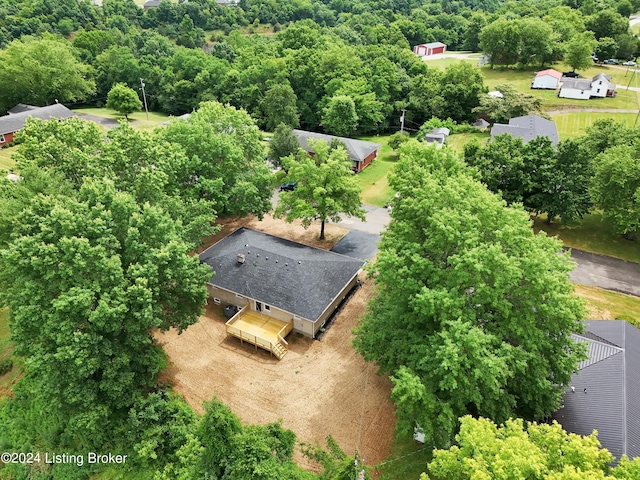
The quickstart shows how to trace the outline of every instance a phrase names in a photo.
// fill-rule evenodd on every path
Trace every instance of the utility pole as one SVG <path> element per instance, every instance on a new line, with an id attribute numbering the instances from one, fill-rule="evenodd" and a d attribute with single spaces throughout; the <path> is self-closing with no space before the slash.
<path id="1" fill-rule="evenodd" d="M 402 114 L 400 118 L 401 122 L 401 135 L 403 134 L 404 130 L 404 125 L 406 109 L 402 109 Z"/>
<path id="2" fill-rule="evenodd" d="M 141 88 L 143 94 L 143 98 L 147 122 L 149 119 L 148 107 L 147 104 L 145 90 L 144 91 L 145 84 L 142 78 L 140 78 Z"/>

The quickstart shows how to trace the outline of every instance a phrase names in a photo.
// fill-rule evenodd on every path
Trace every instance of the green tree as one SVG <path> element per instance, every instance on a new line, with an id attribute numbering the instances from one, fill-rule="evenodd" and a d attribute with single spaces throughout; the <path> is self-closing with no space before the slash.
<path id="1" fill-rule="evenodd" d="M 637 146 L 620 145 L 609 148 L 595 159 L 595 175 L 593 181 L 593 200 L 604 212 L 604 216 L 612 220 L 617 231 L 629 239 L 635 239 L 637 233 L 640 229 L 640 157 Z"/>
<path id="2" fill-rule="evenodd" d="M 476 52 L 481 50 L 480 43 L 480 34 L 482 30 L 487 24 L 487 18 L 484 12 L 474 12 L 469 20 L 464 37 L 463 49 Z"/>
<path id="3" fill-rule="evenodd" d="M 432 461 L 428 464 L 429 478 L 424 473 L 421 479 L 447 480 L 451 479 L 468 480 L 479 478 L 528 478 L 569 479 L 636 478 L 640 471 L 640 460 L 629 461 L 625 455 L 617 467 L 610 469 L 609 464 L 614 458 L 606 449 L 601 449 L 596 432 L 586 437 L 566 433 L 556 421 L 551 424 L 526 423 L 519 419 L 510 419 L 503 425 L 497 425 L 488 419 L 466 416 L 461 419 L 460 433 L 455 437 L 457 444 L 445 450 L 435 450 Z"/>
<path id="4" fill-rule="evenodd" d="M 483 28 L 480 34 L 480 46 L 483 52 L 488 55 L 492 70 L 495 65 L 512 65 L 518 62 L 518 50 L 520 42 L 520 34 L 517 22 L 502 17 Z"/>
<path id="5" fill-rule="evenodd" d="M 585 69 L 592 65 L 593 63 L 591 56 L 597 46 L 597 42 L 593 36 L 592 32 L 588 31 L 576 35 L 566 46 L 566 52 L 564 57 L 565 63 L 571 67 L 573 71 Z"/>
<path id="6" fill-rule="evenodd" d="M 546 116 L 542 111 L 542 99 L 533 95 L 519 92 L 512 85 L 506 84 L 501 84 L 496 86 L 496 90 L 502 93 L 502 98 L 494 97 L 487 95 L 481 95 L 479 98 L 479 105 L 472 110 L 477 113 L 482 113 L 486 115 L 493 121 L 497 123 L 508 123 L 509 119 L 516 117 L 531 114 Z"/>
<path id="7" fill-rule="evenodd" d="M 0 251 L 0 303 L 9 307 L 12 341 L 18 354 L 24 357 L 28 374 L 34 380 L 30 394 L 46 403 L 50 414 L 63 419 L 65 435 L 76 440 L 76 447 L 85 448 L 102 444 L 110 434 L 108 426 L 122 418 L 137 399 L 156 385 L 158 373 L 165 363 L 162 349 L 153 341 L 152 330 L 183 329 L 197 321 L 207 295 L 204 283 L 211 275 L 210 270 L 199 265 L 197 257 L 189 256 L 189 246 L 180 240 L 176 224 L 162 210 L 148 205 L 140 207 L 130 195 L 118 191 L 108 182 L 91 182 L 84 184 L 76 197 L 41 196 L 33 198 L 28 209 L 22 210 L 15 220 L 13 241 Z"/>
<path id="8" fill-rule="evenodd" d="M 600 60 L 604 60 L 614 58 L 617 52 L 619 47 L 617 43 L 613 38 L 607 37 L 601 37 L 598 41 L 597 45 L 595 49 L 595 53 L 596 57 Z"/>
<path id="9" fill-rule="evenodd" d="M 297 158 L 290 157 L 284 160 L 285 167 L 288 167 L 288 174 L 284 181 L 291 182 L 297 182 L 297 187 L 292 192 L 281 192 L 280 197 L 280 202 L 273 215 L 277 218 L 284 217 L 287 222 L 291 222 L 295 219 L 301 219 L 304 227 L 308 228 L 312 221 L 317 220 L 321 222 L 320 239 L 324 239 L 325 222 L 329 220 L 336 222 L 340 220 L 340 214 L 357 217 L 364 220 L 364 213 L 359 195 L 361 189 L 352 179 L 352 163 L 348 157 L 346 150 L 342 148 L 335 148 L 329 154 L 329 146 L 324 142 L 320 141 L 316 142 L 311 141 L 311 147 L 315 153 L 311 156 L 302 150 Z"/>
<path id="10" fill-rule="evenodd" d="M 275 84 L 266 91 L 265 96 L 261 102 L 261 107 L 266 123 L 266 129 L 272 132 L 281 122 L 296 129 L 299 125 L 299 117 L 296 106 L 297 98 L 293 90 L 289 84 Z"/>
<path id="11" fill-rule="evenodd" d="M 331 98 L 328 103 L 323 112 L 322 121 L 322 125 L 328 133 L 334 134 L 340 136 L 348 136 L 354 133 L 358 125 L 359 116 L 357 115 L 354 101 L 351 97 L 344 95 L 338 95 Z"/>
<path id="12" fill-rule="evenodd" d="M 274 134 L 269 143 L 269 158 L 276 166 L 283 167 L 282 159 L 298 152 L 300 145 L 297 137 L 293 132 L 291 127 L 282 123 L 276 127 Z"/>
<path id="13" fill-rule="evenodd" d="M 629 27 L 629 20 L 612 9 L 599 9 L 596 13 L 586 18 L 585 23 L 586 28 L 594 33 L 596 40 L 598 40 L 604 37 L 609 37 L 613 38 L 628 31 Z"/>
<path id="14" fill-rule="evenodd" d="M 6 49 L 0 51 L 0 84 L 4 86 L 0 90 L 0 112 L 4 112 L 19 103 L 24 103 L 42 106 L 54 103 L 55 99 L 61 102 L 84 100 L 95 91 L 95 85 L 90 76 L 90 67 L 81 63 L 75 56 L 75 50 L 65 41 L 48 35 L 40 39 L 25 37 L 11 42 Z"/>
<path id="15" fill-rule="evenodd" d="M 518 21 L 518 27 L 520 34 L 520 42 L 518 55 L 519 63 L 522 67 L 526 67 L 530 65 L 543 66 L 552 62 L 560 58 L 560 53 L 556 47 L 559 43 L 559 37 L 553 31 L 552 27 L 542 20 L 538 18 L 524 18 Z"/>
<path id="16" fill-rule="evenodd" d="M 265 160 L 265 149 L 262 143 L 263 137 L 251 117 L 244 111 L 215 102 L 203 102 L 187 121 L 181 120 L 171 122 L 168 126 L 157 133 L 164 141 L 182 149 L 188 158 L 183 162 L 172 166 L 172 180 L 179 191 L 183 191 L 183 195 L 193 200 L 202 199 L 214 202 L 216 211 L 221 214 L 242 216 L 252 213 L 260 217 L 271 209 L 272 183 L 273 177 Z"/>
<path id="17" fill-rule="evenodd" d="M 453 440 L 458 418 L 466 414 L 486 416 L 500 422 L 514 416 L 540 420 L 557 409 L 563 392 L 559 385 L 569 381 L 579 359 L 583 358 L 583 349 L 570 338 L 571 332 L 580 331 L 584 310 L 566 276 L 574 266 L 558 240 L 533 234 L 527 212 L 518 207 L 505 207 L 505 203 L 470 176 L 464 164 L 448 149 L 437 150 L 414 141 L 401 147 L 400 160 L 389 184 L 398 192 L 392 203 L 391 222 L 383 234 L 379 253 L 372 270 L 378 290 L 369 305 L 369 312 L 356 330 L 355 346 L 367 360 L 377 361 L 382 371 L 392 373 L 393 394 L 400 430 L 411 432 L 417 423 L 424 432 L 427 440 L 441 446 Z"/>
<path id="18" fill-rule="evenodd" d="M 128 114 L 138 111 L 142 108 L 142 104 L 136 92 L 123 83 L 116 83 L 109 92 L 107 98 L 107 108 L 110 108 L 125 116 L 125 118 L 128 122 Z"/>

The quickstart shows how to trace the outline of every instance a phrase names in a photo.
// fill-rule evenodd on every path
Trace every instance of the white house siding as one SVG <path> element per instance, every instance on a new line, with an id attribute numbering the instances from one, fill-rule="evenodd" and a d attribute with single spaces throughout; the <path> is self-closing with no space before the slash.
<path id="1" fill-rule="evenodd" d="M 556 89 L 558 86 L 559 80 L 550 75 L 542 75 L 544 76 L 535 77 L 532 84 L 532 88 L 537 89 Z"/>
<path id="2" fill-rule="evenodd" d="M 590 94 L 593 97 L 599 97 L 603 98 L 606 97 L 607 91 L 609 87 L 609 83 L 605 81 L 600 80 L 592 82 L 592 86 Z"/>
<path id="3" fill-rule="evenodd" d="M 561 88 L 558 97 L 562 98 L 579 99 L 589 99 L 591 95 L 591 90 L 579 90 L 575 89 Z M 606 95 L 606 90 L 605 93 Z"/>

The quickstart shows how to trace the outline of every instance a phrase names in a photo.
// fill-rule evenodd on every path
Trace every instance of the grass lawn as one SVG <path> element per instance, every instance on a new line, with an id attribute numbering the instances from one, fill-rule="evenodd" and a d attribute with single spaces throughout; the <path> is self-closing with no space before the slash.
<path id="1" fill-rule="evenodd" d="M 415 480 L 419 479 L 421 473 L 425 472 L 427 463 L 432 460 L 432 448 L 419 443 L 411 438 L 407 439 L 395 439 L 392 448 L 392 454 L 390 458 L 379 465 L 376 470 L 379 473 L 378 480 Z"/>
<path id="2" fill-rule="evenodd" d="M 446 145 L 453 149 L 457 152 L 461 154 L 463 153 L 464 146 L 471 141 L 476 140 L 482 145 L 486 144 L 490 138 L 490 134 L 488 131 L 486 132 L 454 134 L 453 134 L 446 139 Z"/>
<path id="3" fill-rule="evenodd" d="M 0 148 L 0 170 L 5 170 L 9 171 L 14 168 L 15 164 L 14 160 L 10 157 L 16 152 L 17 146 L 12 147 L 4 148 Z"/>
<path id="4" fill-rule="evenodd" d="M 124 116 L 112 109 L 104 108 L 78 108 L 73 111 L 77 113 L 82 113 L 118 120 L 124 120 Z M 170 116 L 162 113 L 153 112 L 149 112 L 149 120 L 147 120 L 145 111 L 138 111 L 129 115 L 129 121 L 136 121 L 151 122 L 157 124 L 165 121 L 171 118 Z"/>
<path id="5" fill-rule="evenodd" d="M 392 197 L 394 193 L 392 189 L 388 184 L 387 175 L 394 165 L 397 160 L 395 153 L 387 143 L 390 135 L 385 136 L 379 136 L 359 137 L 360 140 L 368 141 L 383 144 L 378 153 L 378 157 L 368 166 L 362 171 L 354 176 L 362 189 L 361 198 L 363 203 L 382 207 L 387 204 Z"/>
<path id="6" fill-rule="evenodd" d="M 543 230 L 550 236 L 557 236 L 568 247 L 618 258 L 628 261 L 640 262 L 640 242 L 627 240 L 615 233 L 612 223 L 602 217 L 601 213 L 597 212 L 584 216 L 581 222 L 575 222 L 565 225 L 558 223 L 553 223 L 549 226 L 545 221 L 547 215 L 541 215 L 534 219 L 534 228 L 536 232 Z"/>
<path id="7" fill-rule="evenodd" d="M 565 113 L 553 115 L 552 119 L 556 124 L 560 139 L 564 139 L 576 137 L 584 134 L 586 128 L 593 124 L 596 120 L 601 119 L 610 118 L 617 122 L 623 123 L 632 128 L 638 115 L 629 113 L 607 113 L 585 112 L 574 112 L 572 113 Z"/>
<path id="8" fill-rule="evenodd" d="M 428 67 L 445 69 L 447 66 L 461 62 L 468 62 L 474 64 L 472 65 L 477 65 L 478 59 L 472 58 L 462 58 L 460 59 L 456 58 L 439 58 L 441 59 L 427 60 L 425 62 Z"/>
<path id="9" fill-rule="evenodd" d="M 597 287 L 575 284 L 575 290 L 576 294 L 585 300 L 589 311 L 585 319 L 620 319 L 625 320 L 640 328 L 640 298 L 633 296 L 606 290 Z"/>

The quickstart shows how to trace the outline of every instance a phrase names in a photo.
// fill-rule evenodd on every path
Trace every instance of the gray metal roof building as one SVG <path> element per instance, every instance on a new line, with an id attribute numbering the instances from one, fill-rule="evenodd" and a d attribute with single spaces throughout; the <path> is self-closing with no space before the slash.
<path id="1" fill-rule="evenodd" d="M 0 117 L 0 135 L 5 134 L 13 133 L 21 130 L 29 117 L 45 120 L 54 119 L 64 119 L 76 116 L 74 113 L 62 104 L 55 104 L 49 106 L 32 109 L 23 110 L 18 113 L 14 113 Z"/>
<path id="2" fill-rule="evenodd" d="M 567 386 L 562 408 L 553 415 L 566 431 L 587 436 L 597 429 L 599 442 L 614 455 L 618 461 L 623 453 L 632 458 L 640 456 L 640 330 L 623 320 L 585 321 L 586 333 L 574 335 L 575 341 L 587 343 L 588 359 L 579 364 L 578 372 L 572 376 L 571 385 Z"/>
<path id="3" fill-rule="evenodd" d="M 209 283 L 215 286 L 276 307 L 292 314 L 314 321 L 320 317 L 332 302 L 361 269 L 365 262 L 350 257 L 305 245 L 244 227 L 242 227 L 210 247 L 199 255 L 200 261 L 209 265 L 215 273 Z M 244 263 L 238 263 L 238 254 L 244 255 Z"/>
<path id="4" fill-rule="evenodd" d="M 493 140 L 495 136 L 506 133 L 517 138 L 521 138 L 525 144 L 539 136 L 544 136 L 548 137 L 553 145 L 557 145 L 559 140 L 557 128 L 554 122 L 543 118 L 537 115 L 529 115 L 519 117 L 511 118 L 508 125 L 495 123 L 491 130 L 491 139 Z"/>

